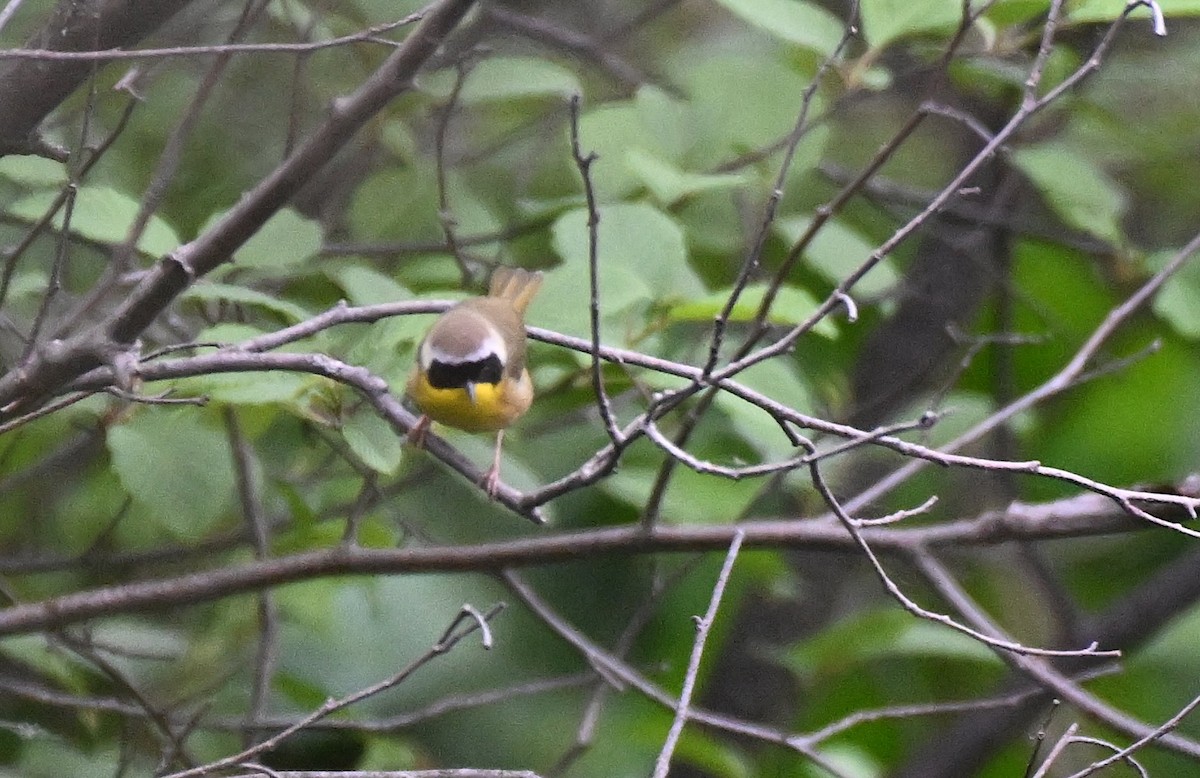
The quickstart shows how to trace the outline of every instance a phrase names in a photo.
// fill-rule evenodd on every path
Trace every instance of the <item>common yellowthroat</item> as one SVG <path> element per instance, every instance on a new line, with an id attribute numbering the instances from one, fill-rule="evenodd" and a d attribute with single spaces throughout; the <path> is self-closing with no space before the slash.
<path id="1" fill-rule="evenodd" d="M 529 409 L 534 393 L 526 362 L 525 310 L 541 284 L 542 273 L 501 266 L 492 273 L 488 295 L 464 300 L 451 307 L 432 325 L 419 346 L 417 360 L 407 384 L 406 392 L 423 415 L 408 437 L 420 446 L 431 420 L 469 432 L 496 431 L 494 462 L 482 481 L 489 497 L 494 497 L 498 488 L 501 446 L 505 429 Z"/>

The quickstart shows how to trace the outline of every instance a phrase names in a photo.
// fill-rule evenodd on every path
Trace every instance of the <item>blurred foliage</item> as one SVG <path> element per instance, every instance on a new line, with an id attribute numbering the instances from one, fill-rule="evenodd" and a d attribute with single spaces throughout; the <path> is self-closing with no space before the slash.
<path id="1" fill-rule="evenodd" d="M 599 331 L 605 344 L 699 366 L 707 360 L 710 331 L 761 236 L 761 255 L 729 320 L 726 358 L 749 331 L 773 278 L 815 219 L 827 219 L 782 281 L 766 322 L 770 335 L 801 322 L 969 160 L 982 142 L 947 115 L 929 117 L 888 157 L 880 175 L 835 213 L 820 211 L 927 99 L 944 100 L 994 133 L 1017 110 L 1050 3 L 1043 0 L 997 0 L 965 34 L 950 64 L 940 63 L 962 16 L 961 0 L 862 0 L 859 30 L 846 41 L 843 4 L 784 0 L 721 0 L 658 4 L 608 0 L 580 4 L 494 3 L 505 15 L 481 11 L 410 91 L 387 107 L 292 205 L 278 213 L 221 269 L 191 286 L 145 336 L 142 347 L 234 343 L 308 319 L 343 299 L 355 305 L 476 293 L 498 263 L 546 270 L 530 324 L 589 337 L 589 215 L 570 144 L 568 99 L 581 95 L 580 140 L 599 202 Z M 240 494 L 249 489 L 268 523 L 270 556 L 334 547 L 354 515 L 362 546 L 468 543 L 638 522 L 653 495 L 661 522 L 691 526 L 823 513 L 806 471 L 735 482 L 677 466 L 660 492 L 666 454 L 646 439 L 632 445 L 611 477 L 546 506 L 554 526 L 532 529 L 402 439 L 348 391 L 308 374 L 210 374 L 139 388 L 147 395 L 206 401 L 168 407 L 97 395 L 0 435 L 0 535 L 7 597 L 23 600 L 251 560 Z M 990 292 L 969 314 L 959 342 L 895 418 L 946 411 L 924 440 L 940 444 L 1058 372 L 1105 317 L 1196 232 L 1200 110 L 1200 2 L 1161 0 L 1170 34 L 1154 37 L 1145 7 L 1132 12 L 1095 75 L 1042 110 L 999 154 L 1022 194 L 1019 206 L 991 212 L 986 190 L 956 198 L 1005 228 L 1006 262 L 984 268 Z M 819 580 L 785 551 L 750 551 L 740 559 L 701 669 L 700 702 L 745 652 L 790 674 L 782 731 L 810 731 L 867 708 L 988 697 L 1005 675 L 994 654 L 969 638 L 901 612 L 856 555 L 846 554 L 835 581 Z M 495 648 L 484 653 L 474 635 L 394 690 L 337 714 L 337 724 L 383 719 L 474 692 L 575 675 L 588 664 L 487 573 L 313 580 L 274 590 L 276 662 L 264 711 L 294 717 L 390 676 L 430 648 L 464 605 L 511 604 L 493 623 Z M 1102 362 L 1138 357 L 1019 416 L 1007 429 L 1009 448 L 972 452 L 1054 465 L 1112 485 L 1178 483 L 1200 459 L 1200 264 L 1190 263 L 1100 352 Z M 243 595 L 199 607 L 101 620 L 59 633 L 0 641 L 4 676 L 79 696 L 140 694 L 183 726 L 195 714 L 203 722 L 185 742 L 196 763 L 237 750 L 258 660 L 259 600 Z M 389 47 L 365 41 L 304 54 L 253 53 L 234 56 L 186 137 L 161 201 L 136 239 L 131 276 L 216 222 L 384 58 Z M 0 356 L 12 368 L 38 312 L 61 246 L 71 247 L 48 330 L 104 275 L 160 171 L 160 158 L 213 59 L 184 55 L 136 65 L 131 120 L 75 191 L 65 243 L 63 210 L 5 276 Z M 574 681 L 537 694 L 512 693 L 383 732 L 330 731 L 268 757 L 278 767 L 412 769 L 469 765 L 549 771 L 573 746 L 597 682 Z M 523 572 L 545 599 L 590 639 L 611 648 L 643 607 L 653 609 L 628 651 L 634 666 L 675 694 L 721 560 L 682 556 L 582 558 Z M 1094 616 L 1188 550 L 1188 539 L 1158 531 L 1051 543 L 1039 551 L 1056 593 L 1007 548 L 964 551 L 954 563 L 970 591 L 1020 640 L 1054 643 L 1057 597 Z M 836 308 L 785 354 L 737 376 L 746 385 L 806 414 L 844 420 L 855 408 L 849 380 L 866 337 L 903 306 L 906 277 L 918 263 L 920 235 L 887 256 L 852 289 L 858 321 Z M 163 737 L 147 718 L 6 695 L 0 696 L 0 776 L 114 775 L 154 771 Z M 608 441 L 595 411 L 587 356 L 534 343 L 531 363 L 540 398 L 504 443 L 504 480 L 526 490 L 568 475 Z M 1163 721 L 1196 694 L 1194 608 L 1130 653 L 1127 669 L 1088 688 L 1146 721 Z M 921 523 L 967 518 L 1015 499 L 1053 499 L 1077 492 L 1063 482 L 930 469 L 867 510 L 874 517 L 941 497 Z M 647 775 L 672 715 L 633 690 L 608 689 L 592 738 L 568 776 Z M 728 467 L 784 459 L 797 452 L 770 415 L 722 394 L 687 443 L 690 454 Z M 414 2 L 276 0 L 250 32 L 256 43 L 328 39 L 397 19 L 421 5 Z M 404 317 L 334 328 L 288 347 L 364 365 L 400 393 L 426 318 Z M 817 749 L 848 776 L 886 776 L 953 719 L 945 715 L 889 717 L 849 728 Z M 697 776 L 827 775 L 798 752 L 689 726 L 676 754 Z M 12 155 L 0 161 L 0 246 L 17 246 L 74 175 L 75 165 Z M 106 64 L 43 125 L 49 139 L 79 154 L 109 137 L 132 98 L 111 88 L 134 64 Z M 1047 62 L 1042 94 L 1085 62 L 1124 2 L 1071 2 Z M 146 45 L 221 43 L 243 11 L 240 3 L 194 3 Z M 757 595 L 798 603 L 826 617 L 746 649 L 738 637 Z M 628 420 L 682 380 L 628 366 L 604 370 L 619 418 Z M 826 464 L 838 493 L 856 494 L 898 458 L 861 449 Z M 26 0 L 0 35 L 4 47 L 18 47 L 54 4 Z M 978 774 L 1010 777 L 1024 769 L 1033 745 L 1017 737 Z M 1161 750 L 1143 755 L 1152 776 L 1195 775 L 1195 764 Z M 490 442 L 448 429 L 444 437 L 476 462 L 487 462 Z M 910 571 L 896 571 L 900 585 L 931 608 L 944 608 Z M 1023 336 L 1020 342 L 969 347 L 996 334 Z M 684 422 L 678 413 L 659 422 L 671 434 Z M 448 227 L 461 247 L 458 259 L 444 245 Z M 762 222 L 778 186 L 778 216 Z M 111 293 L 93 311 L 120 304 Z"/>

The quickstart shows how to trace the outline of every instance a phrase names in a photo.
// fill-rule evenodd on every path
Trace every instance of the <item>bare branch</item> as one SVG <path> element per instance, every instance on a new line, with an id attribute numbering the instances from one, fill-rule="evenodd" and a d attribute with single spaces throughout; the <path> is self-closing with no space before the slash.
<path id="1" fill-rule="evenodd" d="M 696 635 L 672 725 L 656 761 L 652 778 L 667 778 L 673 753 L 688 717 L 688 712 L 708 634 L 714 621 L 735 562 L 745 537 L 744 533 L 739 531 L 735 534 L 712 592 L 708 609 L 703 617 L 696 617 Z"/>
<path id="2" fill-rule="evenodd" d="M 0 635 L 17 634 L 57 627 L 98 617 L 145 610 L 177 608 L 293 582 L 336 575 L 487 571 L 505 567 L 539 565 L 607 554 L 676 553 L 727 549 L 737 531 L 744 532 L 747 547 L 785 547 L 851 552 L 858 546 L 839 524 L 810 519 L 746 521 L 735 526 L 658 526 L 649 534 L 638 526 L 612 527 L 465 546 L 438 545 L 393 549 L 336 548 L 285 556 L 179 576 L 123 584 L 58 596 L 41 602 L 16 605 L 0 611 Z M 975 519 L 908 529 L 889 527 L 864 527 L 858 531 L 862 538 L 881 553 L 912 553 L 914 549 L 996 544 L 1018 539 L 1037 540 L 1130 531 L 1146 525 L 1133 521 L 1096 495 L 1085 495 L 1070 500 L 1038 506 L 1015 504 L 1006 512 L 988 512 Z"/>
<path id="3" fill-rule="evenodd" d="M 134 43 L 153 32 L 180 10 L 190 4 L 188 0 L 122 0 L 118 2 L 61 0 L 41 30 L 30 39 L 26 48 L 67 52 L 117 48 Z M 47 61 L 36 59 L 0 62 L 0 104 L 6 107 L 0 114 L 0 154 L 27 153 L 41 121 L 83 82 L 104 61 L 91 58 L 80 61 Z"/>
<path id="4" fill-rule="evenodd" d="M 890 595 L 907 611 L 918 617 L 949 627 L 993 648 L 1008 652 L 1038 656 L 1079 656 L 1117 657 L 1121 655 L 1120 650 L 1098 650 L 1096 643 L 1081 649 L 1064 650 L 1033 648 L 1014 641 L 999 639 L 967 626 L 944 614 L 936 613 L 922 607 L 906 595 L 887 573 L 869 543 L 865 539 L 856 521 L 847 514 L 825 483 L 818 466 L 814 463 L 810 466 L 815 486 L 868 560 L 875 573 Z"/>
<path id="5" fill-rule="evenodd" d="M 0 378 L 0 411 L 10 414 L 27 410 L 63 382 L 102 363 L 113 348 L 132 343 L 175 297 L 195 280 L 228 260 L 234 250 L 247 240 L 345 145 L 360 127 L 410 84 L 411 79 L 473 5 L 472 0 L 441 0 L 431 8 L 401 46 L 351 95 L 335 101 L 329 117 L 308 139 L 246 195 L 211 228 L 158 263 L 102 325 L 61 341 L 54 341 L 34 353 L 19 369 Z"/>
<path id="6" fill-rule="evenodd" d="M 1139 738 L 1155 739 L 1172 750 L 1195 758 L 1200 758 L 1200 743 L 1167 731 L 1160 731 L 1116 709 L 1083 689 L 1043 659 L 1014 652 L 1001 652 L 1001 657 L 1089 716 L 1113 728 Z M 941 564 L 930 553 L 918 551 L 912 554 L 912 558 L 938 592 L 978 629 L 999 640 L 1004 640 L 1002 632 L 957 585 Z"/>
<path id="7" fill-rule="evenodd" d="M 621 447 L 623 439 L 614 417 L 611 401 L 605 389 L 600 361 L 601 332 L 600 328 L 599 252 L 598 228 L 601 219 L 590 172 L 591 166 L 598 157 L 593 153 L 584 154 L 580 144 L 579 129 L 581 98 L 578 94 L 570 98 L 570 132 L 572 156 L 581 178 L 587 207 L 588 249 L 590 296 L 589 301 L 589 322 L 591 337 L 591 379 L 602 421 L 613 445 Z"/>
<path id="8" fill-rule="evenodd" d="M 30 48 L 0 50 L 0 60 L 26 60 L 68 62 L 103 62 L 123 60 L 165 59 L 234 54 L 307 54 L 357 43 L 367 43 L 395 47 L 395 42 L 380 39 L 381 35 L 412 24 L 420 20 L 422 14 L 413 14 L 400 19 L 368 27 L 353 33 L 326 40 L 303 43 L 235 43 L 138 49 L 110 48 L 99 50 L 72 51 Z"/>
<path id="9" fill-rule="evenodd" d="M 481 623 L 485 623 L 499 613 L 503 606 L 492 607 L 478 622 L 470 620 L 466 627 L 459 627 L 464 617 L 459 614 L 432 648 L 391 677 L 339 699 L 329 699 L 313 713 L 269 738 L 238 753 L 195 768 L 169 774 L 163 778 L 192 778 L 196 776 L 208 775 L 225 768 L 240 766 L 256 756 L 271 750 L 286 739 L 309 725 L 347 707 L 400 685 L 426 664 L 450 651 L 464 638 L 476 631 Z"/>

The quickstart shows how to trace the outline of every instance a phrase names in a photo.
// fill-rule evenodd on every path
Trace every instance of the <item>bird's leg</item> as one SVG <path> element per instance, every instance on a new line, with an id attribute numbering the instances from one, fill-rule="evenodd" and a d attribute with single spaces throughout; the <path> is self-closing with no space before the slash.
<path id="1" fill-rule="evenodd" d="M 409 432 L 407 438 L 409 443 L 419 448 L 424 448 L 425 440 L 426 435 L 431 425 L 431 420 L 429 416 L 423 414 Z"/>
<path id="2" fill-rule="evenodd" d="M 501 429 L 497 433 L 493 462 L 491 466 L 485 474 L 483 479 L 482 484 L 489 498 L 494 500 L 498 491 L 500 483 L 500 479 L 499 475 L 501 458 L 501 448 L 505 430 Z"/>

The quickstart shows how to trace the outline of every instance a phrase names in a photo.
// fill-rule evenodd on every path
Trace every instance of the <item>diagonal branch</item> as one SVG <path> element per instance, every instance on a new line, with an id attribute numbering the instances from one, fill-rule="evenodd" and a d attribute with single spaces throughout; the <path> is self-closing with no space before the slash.
<path id="1" fill-rule="evenodd" d="M 26 48 L 70 52 L 85 52 L 122 47 L 135 43 L 152 33 L 176 13 L 189 4 L 191 0 L 85 0 L 61 0 L 43 27 L 27 41 Z M 34 137 L 39 124 L 91 74 L 98 65 L 96 60 L 73 60 L 15 59 L 0 63 L 0 105 L 5 107 L 0 113 L 0 155 L 31 153 L 39 150 Z"/>
<path id="2" fill-rule="evenodd" d="M 188 286 L 223 263 L 300 190 L 345 145 L 359 129 L 394 98 L 408 88 L 412 79 L 472 6 L 474 0 L 442 0 L 431 7 L 401 46 L 351 95 L 333 101 L 328 119 L 298 148 L 207 231 L 162 259 L 142 280 L 121 306 L 98 326 L 61 341 L 53 339 L 37 349 L 21 367 L 0 378 L 0 412 L 28 411 L 65 382 L 111 359 L 134 342 L 148 325 Z"/>
<path id="3" fill-rule="evenodd" d="M 743 533 L 747 548 L 797 548 L 855 553 L 859 549 L 839 524 L 805 519 L 780 520 L 764 519 L 729 525 L 656 526 L 648 531 L 635 524 L 460 546 L 440 545 L 377 549 L 344 546 L 216 568 L 178 576 L 107 586 L 0 609 L 0 636 L 33 632 L 117 614 L 184 607 L 294 582 L 341 575 L 406 574 L 491 571 L 618 554 L 622 555 L 727 550 L 737 533 Z M 973 519 L 913 528 L 863 526 L 859 535 L 879 553 L 913 553 L 917 550 L 999 544 L 1011 540 L 1041 540 L 1124 531 L 1147 526 L 1116 510 L 1108 500 L 1091 494 L 1041 506 L 1012 505 L 1010 514 L 989 512 Z"/>

